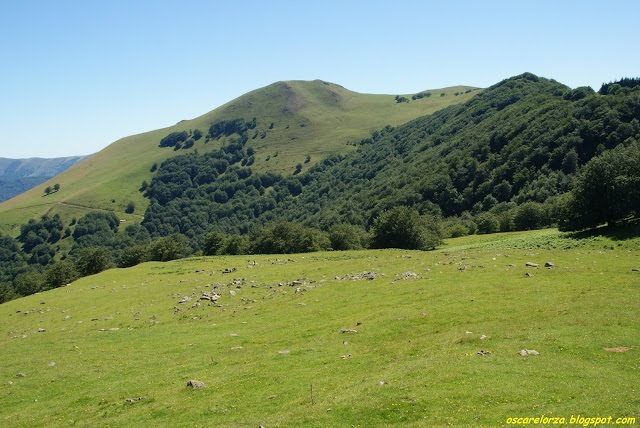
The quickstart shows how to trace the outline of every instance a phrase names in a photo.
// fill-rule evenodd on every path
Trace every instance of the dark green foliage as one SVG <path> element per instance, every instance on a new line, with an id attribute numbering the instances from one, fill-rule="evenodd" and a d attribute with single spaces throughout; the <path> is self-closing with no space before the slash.
<path id="1" fill-rule="evenodd" d="M 328 239 L 325 235 L 320 232 L 305 228 L 299 224 L 288 222 L 281 222 L 265 227 L 258 232 L 254 242 L 253 249 L 255 253 L 270 254 L 279 254 L 309 252 L 328 248 L 329 244 Z"/>
<path id="2" fill-rule="evenodd" d="M 195 129 L 192 134 L 191 138 L 195 141 L 197 141 L 202 138 L 203 134 L 199 129 Z"/>
<path id="3" fill-rule="evenodd" d="M 174 260 L 186 257 L 191 253 L 188 238 L 181 234 L 175 233 L 174 234 L 154 240 L 149 247 L 149 259 L 155 261 L 167 261 Z"/>
<path id="4" fill-rule="evenodd" d="M 187 140 L 189 136 L 185 130 L 180 132 L 173 132 L 161 139 L 159 146 L 162 147 L 173 147 Z"/>
<path id="5" fill-rule="evenodd" d="M 69 260 L 64 260 L 56 263 L 47 268 L 44 274 L 44 282 L 47 289 L 57 288 L 69 284 L 80 276 L 79 275 L 75 263 Z"/>
<path id="6" fill-rule="evenodd" d="M 156 171 L 158 167 L 158 164 L 157 163 L 153 163 L 153 164 L 150 169 L 150 173 L 151 171 L 152 173 Z"/>
<path id="7" fill-rule="evenodd" d="M 369 247 L 370 239 L 366 232 L 360 227 L 349 224 L 337 224 L 329 227 L 328 234 L 332 250 L 355 250 Z"/>
<path id="8" fill-rule="evenodd" d="M 217 122 L 211 125 L 208 132 L 208 137 L 212 139 L 216 139 L 222 136 L 229 136 L 233 134 L 246 134 L 247 129 L 251 129 L 250 126 L 255 126 L 255 121 L 247 122 L 243 119 L 239 118 L 237 119 L 229 120 L 225 120 Z"/>
<path id="9" fill-rule="evenodd" d="M 623 78 L 617 81 L 603 84 L 599 90 L 598 93 L 602 95 L 617 94 L 620 88 L 634 88 L 640 86 L 640 78 Z"/>
<path id="10" fill-rule="evenodd" d="M 594 226 L 607 222 L 610 226 L 627 217 L 640 215 L 640 144 L 634 143 L 627 147 L 621 146 L 606 152 L 592 159 L 584 168 L 579 176 L 571 196 L 566 203 L 567 207 L 564 220 L 560 223 L 563 229 L 575 230 Z"/>
<path id="11" fill-rule="evenodd" d="M 529 230 L 536 229 L 549 224 L 547 215 L 544 207 L 542 204 L 534 202 L 526 202 L 516 208 L 513 220 L 515 226 L 517 230 Z"/>
<path id="12" fill-rule="evenodd" d="M 30 295 L 42 290 L 44 285 L 44 278 L 42 274 L 38 271 L 33 271 L 26 271 L 28 272 L 19 273 L 15 278 L 13 282 L 13 287 L 17 295 L 24 296 Z"/>
<path id="13" fill-rule="evenodd" d="M 421 98 L 427 97 L 427 98 L 431 96 L 433 94 L 430 92 L 421 92 L 416 94 L 415 93 L 412 97 L 412 100 L 423 99 Z"/>
<path id="14" fill-rule="evenodd" d="M 131 214 L 135 212 L 135 203 L 131 201 L 130 201 L 125 208 L 125 212 L 129 214 Z"/>
<path id="15" fill-rule="evenodd" d="M 481 234 L 495 233 L 500 231 L 500 223 L 498 218 L 493 214 L 489 212 L 485 212 L 478 215 L 476 219 L 477 228 L 477 232 Z"/>
<path id="16" fill-rule="evenodd" d="M 91 212 L 79 219 L 74 231 L 72 235 L 74 239 L 74 245 L 71 252 L 74 253 L 83 248 L 89 247 L 111 245 L 114 239 L 120 223 L 118 218 L 113 212 Z"/>
<path id="17" fill-rule="evenodd" d="M 112 267 L 112 256 L 111 252 L 108 248 L 99 246 L 93 246 L 80 249 L 75 256 L 75 265 L 78 273 L 82 276 L 86 276 L 96 274 Z"/>
<path id="18" fill-rule="evenodd" d="M 149 246 L 145 244 L 139 244 L 125 248 L 121 253 L 117 263 L 118 267 L 125 268 L 134 266 L 149 260 Z"/>
<path id="19" fill-rule="evenodd" d="M 396 94 L 395 99 L 396 103 L 408 103 L 409 101 L 409 99 L 403 96 L 397 95 Z"/>
<path id="20" fill-rule="evenodd" d="M 25 253 L 32 253 L 33 249 L 42 244 L 55 244 L 61 239 L 64 226 L 58 214 L 51 216 L 45 215 L 38 220 L 31 219 L 27 224 L 21 226 L 21 232 L 17 239 L 22 243 L 22 248 Z"/>
<path id="21" fill-rule="evenodd" d="M 372 232 L 373 238 L 373 246 L 376 248 L 394 248 L 428 250 L 432 249 L 441 243 L 442 235 L 437 219 L 433 217 L 428 218 L 419 214 L 417 210 L 407 207 L 400 206 L 391 209 L 382 213 L 375 219 Z"/>

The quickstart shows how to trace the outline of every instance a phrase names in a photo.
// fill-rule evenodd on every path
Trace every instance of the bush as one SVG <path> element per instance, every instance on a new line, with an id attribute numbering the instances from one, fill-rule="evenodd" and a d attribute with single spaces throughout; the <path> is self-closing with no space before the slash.
<path id="1" fill-rule="evenodd" d="M 354 250 L 361 249 L 367 246 L 368 237 L 365 231 L 358 226 L 347 224 L 337 224 L 330 227 L 328 234 L 331 247 L 334 250 Z"/>
<path id="2" fill-rule="evenodd" d="M 494 215 L 490 213 L 486 212 L 478 215 L 476 219 L 476 223 L 478 227 L 478 233 L 482 234 L 497 233 L 500 229 L 500 223 L 498 218 Z"/>
<path id="3" fill-rule="evenodd" d="M 330 244 L 325 234 L 321 232 L 305 228 L 301 225 L 285 221 L 268 226 L 258 232 L 254 246 L 254 252 L 265 254 L 280 254 L 310 252 L 328 248 Z"/>
<path id="4" fill-rule="evenodd" d="M 515 210 L 515 214 L 513 220 L 516 230 L 531 230 L 540 228 L 547 224 L 547 219 L 546 212 L 542 204 L 535 202 L 527 202 L 518 206 Z"/>
<path id="5" fill-rule="evenodd" d="M 47 288 L 51 289 L 60 287 L 69 284 L 79 277 L 79 274 L 74 263 L 68 260 L 63 260 L 49 267 L 45 272 L 45 277 L 44 281 Z"/>
<path id="6" fill-rule="evenodd" d="M 130 214 L 134 213 L 135 209 L 135 203 L 132 201 L 130 201 L 127 205 L 125 209 L 125 212 L 129 214 Z"/>
<path id="7" fill-rule="evenodd" d="M 191 252 L 191 247 L 190 249 L 188 238 L 181 234 L 178 233 L 154 240 L 149 247 L 149 259 L 155 261 L 168 261 L 187 257 Z"/>
<path id="8" fill-rule="evenodd" d="M 438 220 L 422 216 L 414 209 L 401 206 L 384 212 L 374 220 L 373 231 L 373 246 L 376 248 L 395 248 L 429 250 L 434 248 L 441 243 L 442 234 Z"/>
<path id="9" fill-rule="evenodd" d="M 81 276 L 86 276 L 96 274 L 112 267 L 112 256 L 110 250 L 105 247 L 88 247 L 79 251 L 76 257 L 75 265 L 78 272 Z"/>

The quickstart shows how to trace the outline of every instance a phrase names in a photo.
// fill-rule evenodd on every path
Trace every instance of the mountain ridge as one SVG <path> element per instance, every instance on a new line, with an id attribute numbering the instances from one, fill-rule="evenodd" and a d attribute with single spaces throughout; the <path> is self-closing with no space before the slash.
<path id="1" fill-rule="evenodd" d="M 453 103 L 462 102 L 477 94 L 478 88 L 462 86 L 433 90 L 434 96 L 400 104 L 391 95 L 361 94 L 332 83 L 317 81 L 282 81 L 248 92 L 198 117 L 181 121 L 174 125 L 121 138 L 55 178 L 62 190 L 42 200 L 42 190 L 32 189 L 0 205 L 0 229 L 15 236 L 19 224 L 50 211 L 59 209 L 58 201 L 92 208 L 113 210 L 125 220 L 137 221 L 137 217 L 128 215 L 124 210 L 129 202 L 134 203 L 139 211 L 144 210 L 148 202 L 138 190 L 141 184 L 152 177 L 152 166 L 176 155 L 196 150 L 202 154 L 217 149 L 228 140 L 206 142 L 201 138 L 192 148 L 174 152 L 170 149 L 158 147 L 159 141 L 169 133 L 198 130 L 205 134 L 213 122 L 241 118 L 248 120 L 256 116 L 258 135 L 253 135 L 249 143 L 257 153 L 254 169 L 289 174 L 298 163 L 302 162 L 305 170 L 331 153 L 344 153 L 354 149 L 353 144 L 374 130 L 389 125 L 395 126 L 422 115 L 429 114 Z M 66 212 L 60 212 L 67 219 L 77 216 L 78 212 Z M 308 155 L 311 161 L 303 164 Z M 54 184 L 52 180 L 43 185 Z"/>

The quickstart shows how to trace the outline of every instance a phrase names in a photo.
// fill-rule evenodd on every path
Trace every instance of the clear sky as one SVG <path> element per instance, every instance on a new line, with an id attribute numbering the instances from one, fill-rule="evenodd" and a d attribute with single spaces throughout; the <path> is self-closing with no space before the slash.
<path id="1" fill-rule="evenodd" d="M 400 94 L 460 84 L 487 87 L 503 79 L 527 71 L 576 87 L 588 85 L 597 90 L 604 81 L 640 76 L 640 24 L 640 0 L 437 1 L 419 0 L 262 1 L 148 0 L 21 0 L 1 2 L 0 18 L 0 157 L 52 157 L 90 154 L 125 136 L 171 125 L 180 120 L 196 117 L 246 92 L 283 79 L 324 79 L 358 92 Z"/>

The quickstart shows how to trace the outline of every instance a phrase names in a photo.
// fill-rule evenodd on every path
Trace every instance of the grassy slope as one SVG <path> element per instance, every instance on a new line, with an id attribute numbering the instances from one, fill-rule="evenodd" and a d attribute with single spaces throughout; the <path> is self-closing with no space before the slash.
<path id="1" fill-rule="evenodd" d="M 171 132 L 198 129 L 206 134 L 211 123 L 225 119 L 257 117 L 257 130 L 266 137 L 249 140 L 249 147 L 256 149 L 256 162 L 253 168 L 259 171 L 267 170 L 290 174 L 297 163 L 303 163 L 306 155 L 311 156 L 311 162 L 304 165 L 306 169 L 330 153 L 341 152 L 354 148 L 347 143 L 355 142 L 387 124 L 395 126 L 417 117 L 434 112 L 453 103 L 462 103 L 479 92 L 475 91 L 457 96 L 453 95 L 471 88 L 462 86 L 433 90 L 433 96 L 410 102 L 397 104 L 392 95 L 376 95 L 355 93 L 340 86 L 320 81 L 292 81 L 276 83 L 248 93 L 198 118 L 182 121 L 170 127 L 124 138 L 112 144 L 95 155 L 40 186 L 0 205 L 0 230 L 16 235 L 19 225 L 52 210 L 61 213 L 65 220 L 77 215 L 78 208 L 115 210 L 122 219 L 137 220 L 146 208 L 146 201 L 138 190 L 143 180 L 150 180 L 152 175 L 149 171 L 152 164 L 188 151 L 175 152 L 169 148 L 158 148 L 159 140 Z M 203 138 L 190 150 L 209 151 L 218 148 L 223 141 L 212 141 L 206 145 Z M 55 183 L 61 184 L 61 192 L 42 197 L 44 187 Z M 123 212 L 129 200 L 135 202 L 138 215 L 127 215 Z M 69 204 L 77 206 L 70 209 Z"/>
<path id="2" fill-rule="evenodd" d="M 125 270 L 111 270 L 62 288 L 0 305 L 0 426 L 324 426 L 379 426 L 504 425 L 508 416 L 640 416 L 639 363 L 640 273 L 632 271 L 640 259 L 640 239 L 593 238 L 580 241 L 560 237 L 556 231 L 545 231 L 453 239 L 436 253 L 390 250 L 251 257 L 258 263 L 254 268 L 246 256 L 187 259 L 163 264 L 149 263 Z M 200 293 L 216 283 L 223 284 L 220 306 L 190 307 Z M 334 276 L 368 270 L 383 274 L 373 281 L 337 281 Z M 185 386 L 188 379 L 202 379 L 208 388 L 191 392 Z M 524 267 L 527 260 L 542 264 L 549 259 L 556 264 L 552 269 Z M 515 354 L 522 348 L 539 350 L 541 356 L 524 358 Z M 307 283 L 302 292 L 283 283 L 303 278 Z M 397 275 L 407 271 L 417 272 L 420 278 L 395 281 Z M 241 289 L 224 286 L 234 278 L 246 279 Z M 629 352 L 613 353 L 602 348 L 629 346 Z M 194 296 L 193 301 L 179 305 L 181 296 Z M 238 267 L 235 273 L 221 274 L 222 268 Z M 358 333 L 339 333 L 342 328 L 354 328 Z M 475 354 L 482 349 L 492 353 L 483 357 Z M 126 398 L 142 398 L 129 405 Z"/>

